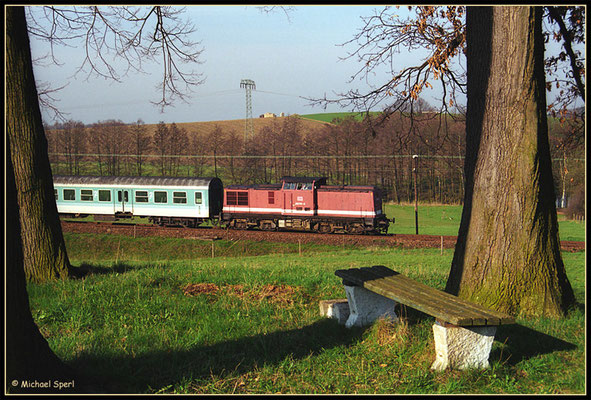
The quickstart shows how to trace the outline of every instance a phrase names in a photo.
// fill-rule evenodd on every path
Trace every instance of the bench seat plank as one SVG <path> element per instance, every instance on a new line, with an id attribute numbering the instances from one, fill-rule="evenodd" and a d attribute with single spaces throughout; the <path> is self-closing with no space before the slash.
<path id="1" fill-rule="evenodd" d="M 431 315 L 437 318 L 456 325 L 466 326 L 471 325 L 486 325 L 486 320 L 479 314 L 465 310 L 452 304 L 443 302 L 439 299 L 430 298 L 431 291 L 429 287 L 425 287 L 426 290 L 417 290 L 407 285 L 393 284 L 385 278 L 379 278 L 374 275 L 370 279 L 363 282 L 363 286 L 370 290 L 375 291 L 384 296 Z M 490 321 L 494 324 L 498 321 Z"/>
<path id="2" fill-rule="evenodd" d="M 364 287 L 381 295 L 433 316 L 438 319 L 459 326 L 475 326 L 509 324 L 514 323 L 514 318 L 505 314 L 489 310 L 475 303 L 468 302 L 448 293 L 435 289 L 409 278 L 383 266 L 366 267 L 343 270 L 337 270 L 335 274 L 343 279 L 343 282 Z"/>
<path id="3" fill-rule="evenodd" d="M 472 318 L 475 319 L 474 325 L 497 325 L 511 323 L 515 322 L 513 317 L 494 311 L 485 308 L 475 303 L 467 301 L 446 292 L 435 289 L 416 281 L 401 274 L 389 275 L 394 271 L 382 266 L 373 266 L 371 270 L 385 277 L 387 280 L 400 283 L 402 286 L 418 290 L 430 300 L 437 302 L 438 301 L 444 302 L 447 306 L 453 309 L 457 309 L 461 312 L 472 315 Z M 476 322 L 479 318 L 482 322 Z"/>

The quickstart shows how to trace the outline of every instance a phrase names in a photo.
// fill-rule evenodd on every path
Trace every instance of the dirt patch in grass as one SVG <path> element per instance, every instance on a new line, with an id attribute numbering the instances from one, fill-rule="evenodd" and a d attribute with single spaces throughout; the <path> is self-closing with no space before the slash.
<path id="1" fill-rule="evenodd" d="M 221 286 L 211 283 L 195 283 L 186 285 L 181 288 L 184 294 L 188 296 L 192 296 L 207 295 L 211 296 L 224 295 L 235 296 L 245 300 L 256 301 L 266 300 L 272 303 L 290 305 L 294 303 L 294 299 L 301 289 L 292 286 L 284 285 L 279 285 L 269 284 L 258 287 L 246 289 L 243 285 L 227 285 Z"/>

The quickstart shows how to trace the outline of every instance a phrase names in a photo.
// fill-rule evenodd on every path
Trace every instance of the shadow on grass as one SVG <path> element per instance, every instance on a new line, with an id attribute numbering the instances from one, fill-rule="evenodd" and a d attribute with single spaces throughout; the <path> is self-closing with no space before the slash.
<path id="1" fill-rule="evenodd" d="M 504 344 L 501 348 L 497 348 L 492 351 L 489 358 L 491 360 L 499 360 L 513 366 L 520 362 L 540 355 L 552 353 L 558 351 L 570 351 L 576 349 L 576 345 L 563 340 L 518 324 L 513 324 L 499 327 L 494 340 Z"/>
<path id="2" fill-rule="evenodd" d="M 205 346 L 198 346 L 186 351 L 164 351 L 160 350 L 135 356 L 129 355 L 107 356 L 103 357 L 92 354 L 82 354 L 79 358 L 68 363 L 73 368 L 84 374 L 93 374 L 92 378 L 87 376 L 87 380 L 94 380 L 94 386 L 103 388 L 104 393 L 145 393 L 185 382 L 211 384 L 218 380 L 235 377 L 263 366 L 280 364 L 284 359 L 288 358 L 296 360 L 319 354 L 328 349 L 340 346 L 347 346 L 359 340 L 366 329 L 361 328 L 347 329 L 330 319 L 324 319 L 303 328 L 256 335 Z"/>
<path id="3" fill-rule="evenodd" d="M 148 265 L 132 266 L 125 263 L 120 262 L 108 267 L 102 266 L 98 266 L 86 263 L 82 263 L 79 267 L 72 267 L 69 272 L 71 277 L 77 279 L 81 279 L 86 277 L 90 275 L 101 275 L 117 273 L 121 274 L 124 273 L 136 270 L 150 268 L 154 268 L 154 265 Z"/>
<path id="4" fill-rule="evenodd" d="M 509 365 L 514 366 L 520 362 L 541 355 L 548 354 L 559 351 L 571 351 L 577 349 L 576 345 L 555 337 L 518 324 L 498 326 L 494 340 L 503 344 L 492 350 L 488 360 L 498 360 Z M 397 311 L 408 321 L 413 324 L 425 323 L 426 321 L 434 323 L 434 318 L 429 315 L 408 307 L 402 306 Z"/>

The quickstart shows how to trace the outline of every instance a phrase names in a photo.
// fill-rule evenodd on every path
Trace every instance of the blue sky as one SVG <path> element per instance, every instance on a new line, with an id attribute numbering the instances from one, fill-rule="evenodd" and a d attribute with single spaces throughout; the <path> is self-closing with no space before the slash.
<path id="1" fill-rule="evenodd" d="M 58 57 L 63 65 L 35 66 L 35 77 L 40 82 L 51 82 L 55 88 L 67 83 L 67 87 L 54 95 L 59 101 L 55 103 L 71 119 L 89 123 L 110 119 L 132 122 L 141 119 L 147 123 L 208 121 L 230 119 L 241 119 L 245 117 L 245 91 L 239 87 L 241 79 L 253 79 L 257 87 L 252 93 L 253 117 L 266 112 L 293 114 L 325 112 L 322 108 L 313 108 L 302 97 L 334 97 L 333 92 L 344 92 L 351 87 L 363 87 L 366 83 L 358 82 L 352 86 L 347 83 L 360 66 L 354 60 L 342 61 L 338 60 L 347 55 L 347 49 L 338 45 L 350 40 L 362 24 L 361 16 L 370 16 L 375 6 L 299 6 L 287 17 L 280 11 L 270 14 L 264 13 L 255 7 L 239 6 L 188 6 L 185 11 L 197 28 L 192 40 L 199 41 L 204 50 L 201 60 L 205 62 L 197 67 L 205 78 L 205 83 L 196 88 L 188 104 L 180 102 L 162 112 L 149 101 L 158 99 L 159 66 L 145 66 L 152 74 L 127 76 L 121 84 L 100 78 L 87 80 L 84 74 L 73 75 L 82 62 L 83 52 L 81 48 L 61 48 Z M 46 53 L 46 44 L 33 40 L 31 46 L 34 59 Z M 333 106 L 325 111 L 348 111 Z M 53 123 L 48 113 L 44 113 L 47 122 Z"/>
<path id="2" fill-rule="evenodd" d="M 240 88 L 241 79 L 253 79 L 257 87 L 252 93 L 252 110 L 254 118 L 266 112 L 292 114 L 305 114 L 323 112 L 352 111 L 332 106 L 326 109 L 311 107 L 305 98 L 336 97 L 335 93 L 344 93 L 351 89 L 358 89 L 362 92 L 369 87 L 367 82 L 360 80 L 350 83 L 351 77 L 362 67 L 356 59 L 342 60 L 355 46 L 339 46 L 350 40 L 363 25 L 362 16 L 369 17 L 378 6 L 352 6 L 348 5 L 326 6 L 298 6 L 287 16 L 281 11 L 269 14 L 260 11 L 256 6 L 187 6 L 185 12 L 197 29 L 191 40 L 201 42 L 203 64 L 196 66 L 197 71 L 203 74 L 206 83 L 195 88 L 187 103 L 178 102 L 162 111 L 150 102 L 159 100 L 159 93 L 156 87 L 161 80 L 161 67 L 157 64 L 143 66 L 148 74 L 133 74 L 118 82 L 98 78 L 90 79 L 84 73 L 75 75 L 75 71 L 83 63 L 84 51 L 80 45 L 68 48 L 60 47 L 57 56 L 62 65 L 48 64 L 35 66 L 35 75 L 38 82 L 50 82 L 54 88 L 68 85 L 53 95 L 56 104 L 67 118 L 88 124 L 113 118 L 128 123 L 142 119 L 145 123 L 210 121 L 245 118 L 245 90 Z M 396 70 L 419 63 L 425 55 L 419 52 L 394 55 Z M 47 44 L 32 38 L 31 47 L 34 59 L 47 53 Z M 372 85 L 382 84 L 390 77 L 385 69 L 372 76 Z M 438 92 L 423 91 L 423 98 L 437 106 Z M 43 112 L 46 122 L 53 123 L 52 114 Z M 407 13 L 406 7 L 399 7 L 397 14 Z"/>

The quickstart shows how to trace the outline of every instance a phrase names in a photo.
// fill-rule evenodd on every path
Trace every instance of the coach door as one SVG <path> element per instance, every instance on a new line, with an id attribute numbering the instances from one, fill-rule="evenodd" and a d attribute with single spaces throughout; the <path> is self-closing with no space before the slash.
<path id="1" fill-rule="evenodd" d="M 115 213 L 125 213 L 127 212 L 131 214 L 132 210 L 130 201 L 129 190 L 122 189 L 120 190 L 116 190 L 115 203 Z"/>

